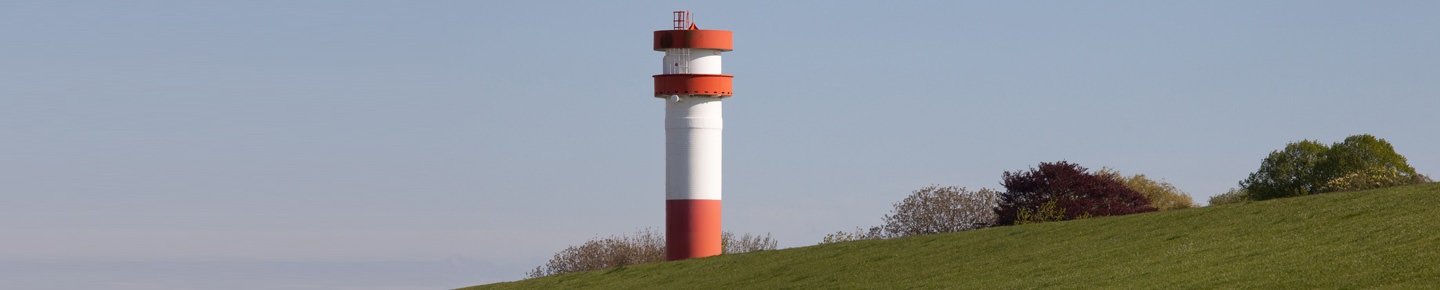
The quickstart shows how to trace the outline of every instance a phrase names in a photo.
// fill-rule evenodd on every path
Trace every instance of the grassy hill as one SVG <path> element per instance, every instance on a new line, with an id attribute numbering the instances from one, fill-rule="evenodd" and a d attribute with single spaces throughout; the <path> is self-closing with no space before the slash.
<path id="1" fill-rule="evenodd" d="M 640 265 L 472 287 L 463 289 L 809 289 L 856 288 L 864 289 L 945 288 L 985 289 L 1004 288 L 1224 288 L 1304 289 L 1325 288 L 1426 288 L 1440 286 L 1440 182 L 1425 185 L 1254 202 L 1214 207 L 997 228 L 958 233 L 843 243 Z"/>

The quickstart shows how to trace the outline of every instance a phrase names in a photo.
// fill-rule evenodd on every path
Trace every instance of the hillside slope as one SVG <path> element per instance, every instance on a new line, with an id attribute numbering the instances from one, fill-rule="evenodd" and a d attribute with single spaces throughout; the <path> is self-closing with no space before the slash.
<path id="1" fill-rule="evenodd" d="M 1440 182 L 1423 185 L 1349 193 L 1339 193 L 1203 208 L 1063 222 L 993 228 L 967 232 L 884 240 L 862 241 L 641 265 L 471 287 L 466 289 L 683 289 L 984 288 L 1287 288 L 1422 288 L 1440 285 Z"/>

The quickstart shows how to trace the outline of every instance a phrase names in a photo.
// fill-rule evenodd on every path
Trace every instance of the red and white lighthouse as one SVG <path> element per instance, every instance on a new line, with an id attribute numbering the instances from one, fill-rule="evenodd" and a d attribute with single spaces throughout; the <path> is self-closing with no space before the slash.
<path id="1" fill-rule="evenodd" d="M 654 97 L 665 99 L 666 165 L 666 223 L 667 261 L 721 255 L 722 130 L 723 126 L 721 100 L 732 95 L 732 75 L 721 74 L 721 52 L 732 50 L 732 32 L 721 30 L 699 30 L 693 22 L 688 11 L 675 11 L 673 29 L 654 31 L 654 50 L 665 52 L 662 73 L 654 76 Z"/>

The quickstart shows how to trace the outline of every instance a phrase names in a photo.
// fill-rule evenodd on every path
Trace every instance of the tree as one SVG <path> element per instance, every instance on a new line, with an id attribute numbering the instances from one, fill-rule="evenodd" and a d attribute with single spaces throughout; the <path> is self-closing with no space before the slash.
<path id="1" fill-rule="evenodd" d="M 647 228 L 628 235 L 621 235 L 592 239 L 578 246 L 571 246 L 555 254 L 549 261 L 526 273 L 529 278 L 535 278 L 558 274 L 606 269 L 630 265 L 665 261 L 665 234 Z M 730 254 L 764 250 L 774 250 L 778 244 L 768 233 L 762 236 L 747 234 L 736 240 L 735 234 L 727 231 L 722 233 L 722 249 L 724 254 Z"/>
<path id="2" fill-rule="evenodd" d="M 970 191 L 963 187 L 931 185 L 914 191 L 902 201 L 894 204 L 893 212 L 882 217 L 884 224 L 882 228 L 887 237 L 899 237 L 965 231 L 987 227 L 995 221 L 993 209 L 997 201 L 998 192 L 983 188 L 977 191 Z"/>
<path id="3" fill-rule="evenodd" d="M 1259 200 L 1307 195 L 1334 191 L 1364 189 L 1429 182 L 1428 178 L 1415 172 L 1406 162 L 1404 157 L 1395 152 L 1391 144 L 1386 141 L 1367 134 L 1349 136 L 1343 141 L 1327 146 L 1314 141 L 1304 140 L 1288 144 L 1283 150 L 1272 152 L 1262 163 L 1260 168 L 1240 183 L 1252 199 Z"/>
<path id="4" fill-rule="evenodd" d="M 1303 140 L 1298 142 L 1290 143 L 1282 150 L 1273 152 L 1263 161 L 1259 170 L 1250 174 L 1248 178 L 1239 185 L 1246 190 L 1251 198 L 1258 200 L 1307 195 L 1315 192 L 1327 179 L 1321 175 L 1317 168 L 1329 147 L 1317 142 L 1308 140 Z"/>
<path id="5" fill-rule="evenodd" d="M 1194 201 L 1189 194 L 1179 189 L 1174 185 L 1168 182 L 1149 179 L 1143 174 L 1138 174 L 1126 177 L 1115 170 L 1107 167 L 1102 169 L 1094 174 L 1119 180 L 1127 187 L 1141 193 L 1151 200 L 1150 206 L 1154 207 L 1160 211 L 1175 209 L 1182 209 L 1195 207 Z"/>
<path id="6" fill-rule="evenodd" d="M 1327 181 L 1358 172 L 1374 169 L 1380 171 L 1394 171 L 1398 176 L 1407 178 L 1418 175 L 1413 167 L 1408 165 L 1405 157 L 1395 152 L 1391 144 L 1386 141 L 1367 134 L 1349 136 L 1343 141 L 1335 143 L 1326 150 L 1322 161 L 1318 165 L 1318 171 Z"/>
<path id="7" fill-rule="evenodd" d="M 999 205 L 995 209 L 997 225 L 1014 225 L 1022 209 L 1037 214 L 1047 202 L 1055 201 L 1057 207 L 1055 211 L 1062 214 L 1065 220 L 1086 216 L 1110 216 L 1155 211 L 1154 207 L 1149 206 L 1150 200 L 1140 193 L 1127 187 L 1118 180 L 1088 173 L 1087 169 L 1076 164 L 1062 161 L 1054 163 L 1042 163 L 1037 167 L 1028 171 L 1004 172 L 1002 183 L 1007 190 L 1000 195 Z"/>

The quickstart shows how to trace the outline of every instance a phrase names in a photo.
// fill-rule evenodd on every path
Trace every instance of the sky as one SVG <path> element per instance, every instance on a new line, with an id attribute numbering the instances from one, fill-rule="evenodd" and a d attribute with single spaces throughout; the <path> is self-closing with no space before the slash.
<path id="1" fill-rule="evenodd" d="M 1387 139 L 1421 174 L 1440 174 L 1440 53 L 1440 3 L 1423 1 L 704 1 L 45 1 L 0 0 L 0 245 L 0 289 L 336 289 L 369 290 L 443 289 L 515 280 L 566 247 L 593 238 L 663 227 L 664 165 L 663 101 L 649 96 L 663 53 L 651 50 L 651 31 L 669 29 L 672 10 L 691 10 L 699 28 L 733 30 L 735 50 L 724 54 L 724 73 L 735 75 L 735 96 L 725 100 L 724 229 L 740 233 L 770 233 L 784 248 L 814 245 L 828 233 L 876 225 L 896 201 L 929 184 L 998 189 L 1001 174 L 1063 159 L 1093 169 L 1107 167 L 1171 182 L 1202 204 L 1255 171 L 1266 154 L 1296 140 L 1335 142 L 1359 133 Z"/>

